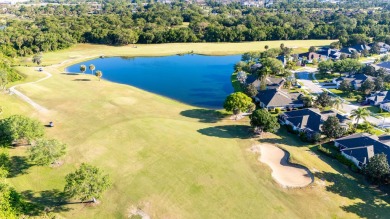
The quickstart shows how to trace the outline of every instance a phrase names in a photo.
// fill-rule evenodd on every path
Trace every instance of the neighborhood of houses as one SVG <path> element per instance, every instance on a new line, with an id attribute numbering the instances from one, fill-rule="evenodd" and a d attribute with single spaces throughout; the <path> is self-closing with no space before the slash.
<path id="1" fill-rule="evenodd" d="M 282 111 L 278 116 L 278 120 L 282 125 L 289 126 L 296 133 L 308 136 L 321 135 L 321 128 L 324 122 L 331 116 L 337 117 L 341 126 L 347 130 L 349 126 L 353 121 L 346 115 L 337 110 L 330 109 L 322 111 L 314 107 L 306 108 L 303 100 L 304 94 L 298 91 L 291 91 L 286 88 L 285 84 L 288 79 L 281 77 L 267 77 L 265 83 L 265 87 L 260 89 L 262 83 L 255 75 L 247 75 L 245 82 L 248 85 L 252 85 L 256 88 L 258 92 L 253 98 L 259 107 L 271 110 L 279 109 L 278 112 Z M 351 161 L 360 169 L 367 164 L 372 156 L 383 153 L 387 155 L 388 162 L 390 163 L 390 135 L 386 134 L 378 136 L 366 133 L 357 133 L 334 140 L 334 146 L 338 148 L 340 152 L 343 156 Z M 319 50 L 305 53 L 298 55 L 300 63 L 312 63 L 316 58 L 319 62 L 331 59 L 334 60 L 339 60 L 344 53 L 344 58 L 349 57 L 356 52 L 359 55 L 371 50 L 373 44 L 367 45 L 358 45 L 344 48 L 340 50 L 325 48 L 320 48 Z M 331 82 L 338 89 L 340 85 L 343 81 L 347 81 L 353 90 L 359 90 L 364 82 L 368 80 L 374 82 L 376 77 L 359 73 L 344 73 L 337 77 L 333 78 Z M 369 94 L 365 99 L 365 104 L 379 107 L 384 111 L 390 111 L 390 91 L 376 91 Z M 376 43 L 380 48 L 380 54 L 387 54 L 390 50 L 390 46 L 384 43 Z M 283 56 L 276 57 L 285 65 L 290 59 Z M 260 68 L 260 64 L 255 64 L 251 67 Z M 374 67 L 378 70 L 378 65 Z"/>

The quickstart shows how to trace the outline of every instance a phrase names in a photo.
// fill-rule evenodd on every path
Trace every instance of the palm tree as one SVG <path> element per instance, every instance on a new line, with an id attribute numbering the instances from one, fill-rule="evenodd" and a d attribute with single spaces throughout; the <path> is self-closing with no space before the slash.
<path id="1" fill-rule="evenodd" d="M 92 76 L 93 74 L 94 69 L 95 71 L 95 67 L 92 63 L 91 65 L 90 63 L 89 68 L 91 71 Z"/>
<path id="2" fill-rule="evenodd" d="M 366 117 L 370 114 L 368 110 L 364 108 L 358 108 L 354 110 L 352 110 L 351 114 L 351 118 L 355 118 L 356 120 L 356 124 L 355 124 L 357 127 L 357 123 L 358 125 L 360 119 L 364 119 L 366 122 Z"/>
<path id="3" fill-rule="evenodd" d="M 314 97 L 312 95 L 309 95 L 301 97 L 301 99 L 303 102 L 305 107 L 312 107 L 314 102 Z"/>
<path id="4" fill-rule="evenodd" d="M 97 70 L 95 74 L 99 79 L 100 82 L 101 78 L 103 75 L 102 71 L 98 70 Z"/>
<path id="5" fill-rule="evenodd" d="M 86 66 L 84 65 L 80 65 L 80 71 L 84 74 L 86 70 Z"/>
<path id="6" fill-rule="evenodd" d="M 334 98 L 331 102 L 332 107 L 333 107 L 338 110 L 341 108 L 343 108 L 342 101 L 340 98 Z"/>

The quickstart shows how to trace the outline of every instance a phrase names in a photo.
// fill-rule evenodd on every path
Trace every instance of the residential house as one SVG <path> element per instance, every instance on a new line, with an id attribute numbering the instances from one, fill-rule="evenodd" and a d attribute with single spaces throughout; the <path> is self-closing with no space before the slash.
<path id="1" fill-rule="evenodd" d="M 349 59 L 354 52 L 355 52 L 359 54 L 360 54 L 365 50 L 370 51 L 371 49 L 371 47 L 367 45 L 363 44 L 360 44 L 352 46 L 348 47 L 345 47 L 340 50 L 340 54 L 345 54 Z"/>
<path id="2" fill-rule="evenodd" d="M 339 114 L 335 111 L 331 110 L 320 112 L 319 109 L 313 108 L 309 108 L 305 109 L 289 111 L 285 112 L 279 116 L 279 121 L 283 124 L 292 126 L 294 130 L 301 132 L 312 134 L 321 132 L 321 127 L 323 122 L 327 120 L 329 116 L 336 116 L 339 120 L 342 126 L 346 128 L 348 127 L 347 123 L 351 121 L 347 117 Z"/>
<path id="3" fill-rule="evenodd" d="M 328 58 L 325 59 L 339 60 L 341 55 L 340 51 L 336 49 L 326 48 L 328 47 L 324 47 L 317 50 L 317 53 Z"/>
<path id="4" fill-rule="evenodd" d="M 283 89 L 265 89 L 267 90 L 262 90 L 256 95 L 255 100 L 259 105 L 261 108 L 272 109 L 278 108 L 285 109 L 300 108 L 304 106 L 302 99 L 301 101 L 302 94 L 300 93 L 289 93 L 286 91 L 281 90 Z"/>
<path id="5" fill-rule="evenodd" d="M 383 42 L 377 42 L 378 45 L 380 49 L 380 54 L 385 54 L 389 52 L 390 50 L 390 45 L 387 44 Z M 376 42 L 370 44 L 368 45 L 372 47 L 375 43 Z"/>
<path id="6" fill-rule="evenodd" d="M 378 91 L 373 93 L 368 97 L 366 98 L 366 102 L 370 103 L 371 105 L 378 106 L 381 104 L 390 102 L 390 92 L 386 91 Z"/>
<path id="7" fill-rule="evenodd" d="M 368 80 L 374 81 L 375 79 L 375 77 L 370 76 L 363 74 L 351 74 L 351 75 L 344 77 L 335 78 L 331 81 L 335 84 L 338 89 L 341 83 L 341 82 L 345 80 L 350 82 L 350 83 L 355 90 L 358 90 L 365 81 Z"/>
<path id="8" fill-rule="evenodd" d="M 284 85 L 285 79 L 283 78 L 267 77 L 266 82 L 266 89 L 279 89 Z M 260 89 L 261 82 L 256 75 L 248 75 L 246 80 L 246 84 L 253 84 L 259 91 Z"/>
<path id="9" fill-rule="evenodd" d="M 303 53 L 299 54 L 299 58 L 301 61 L 305 60 L 309 63 L 312 63 L 315 58 L 318 61 L 323 61 L 328 59 L 328 56 L 324 54 L 322 54 L 315 52 L 305 52 L 307 53 Z"/>
<path id="10" fill-rule="evenodd" d="M 357 133 L 352 135 L 341 138 L 334 141 L 334 145 L 340 149 L 342 155 L 356 164 L 357 167 L 361 168 L 365 165 L 369 163 L 370 158 L 372 158 L 375 154 L 379 154 L 383 153 L 387 155 L 388 162 L 390 163 L 390 146 L 388 145 L 390 137 L 389 135 L 379 136 L 379 137 L 365 133 Z"/>

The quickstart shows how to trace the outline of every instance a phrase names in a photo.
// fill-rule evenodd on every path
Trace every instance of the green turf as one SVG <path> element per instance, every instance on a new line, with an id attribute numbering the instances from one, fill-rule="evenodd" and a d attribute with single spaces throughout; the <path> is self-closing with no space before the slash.
<path id="1" fill-rule="evenodd" d="M 0 104 L 6 106 L 4 115 L 20 113 L 35 117 L 46 123 L 53 120 L 55 127 L 47 130 L 48 137 L 56 138 L 68 144 L 68 154 L 63 160 L 64 164 L 57 168 L 29 166 L 24 157 L 26 148 L 16 148 L 9 151 L 18 163 L 19 170 L 15 171 L 10 181 L 25 197 L 34 202 L 43 204 L 66 218 L 126 218 L 132 206 L 138 206 L 154 218 L 349 218 L 370 217 L 383 218 L 388 216 L 388 197 L 369 187 L 360 176 L 353 174 L 337 162 L 313 153 L 311 146 L 303 144 L 295 137 L 283 130 L 276 135 L 264 135 L 262 139 L 251 139 L 248 120 L 233 121 L 223 112 L 194 108 L 187 105 L 128 86 L 98 80 L 94 77 L 86 75 L 66 75 L 55 69 L 47 68 L 54 76 L 38 84 L 23 85 L 21 90 L 37 102 L 50 110 L 49 114 L 39 114 L 15 97 L 2 95 Z M 304 165 L 315 172 L 316 178 L 315 183 L 306 188 L 289 190 L 281 188 L 272 178 L 270 168 L 258 161 L 258 156 L 248 150 L 252 145 L 260 142 L 275 143 L 291 152 L 293 161 Z M 60 205 L 61 191 L 65 183 L 64 176 L 83 162 L 88 162 L 101 168 L 111 176 L 114 185 L 103 195 L 100 205 L 93 207 L 80 204 Z M 21 68 L 26 75 L 34 75 L 35 71 L 25 68 Z M 82 81 L 78 79 L 90 79 L 90 81 Z"/>

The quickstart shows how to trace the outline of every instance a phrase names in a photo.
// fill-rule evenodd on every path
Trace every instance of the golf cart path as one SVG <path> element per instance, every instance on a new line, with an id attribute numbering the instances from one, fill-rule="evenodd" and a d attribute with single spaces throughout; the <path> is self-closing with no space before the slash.
<path id="1" fill-rule="evenodd" d="M 45 114 L 49 112 L 50 111 L 46 108 L 40 105 L 21 92 L 15 89 L 18 87 L 29 84 L 35 84 L 48 79 L 48 78 L 52 77 L 52 74 L 47 71 L 43 71 L 41 72 L 47 75 L 45 77 L 33 82 L 31 82 L 15 85 L 9 88 L 10 93 L 11 95 L 14 94 L 18 96 L 21 99 L 29 104 L 35 109 L 40 112 Z M 58 67 L 63 65 L 69 62 L 77 60 L 89 59 L 90 58 L 97 57 L 95 56 L 88 56 L 86 57 L 81 57 L 74 60 L 75 59 L 71 59 L 65 60 L 63 62 L 49 66 L 47 67 Z"/>
<path id="2" fill-rule="evenodd" d="M 310 171 L 306 168 L 300 165 L 292 164 L 288 161 L 289 157 L 289 153 L 285 151 L 274 145 L 270 144 L 261 144 L 254 147 L 258 147 L 261 154 L 259 160 L 263 163 L 267 164 L 272 170 L 272 176 L 276 182 L 280 184 L 283 188 L 300 188 L 305 187 L 312 183 L 314 179 Z"/>
<path id="3" fill-rule="evenodd" d="M 48 113 L 49 111 L 48 109 L 40 105 L 21 92 L 15 89 L 18 87 L 23 85 L 32 84 L 38 83 L 52 77 L 52 76 L 53 75 L 46 71 L 42 71 L 42 73 L 46 74 L 46 77 L 40 79 L 36 81 L 32 82 L 25 83 L 16 85 L 9 88 L 10 94 L 14 94 L 16 95 L 24 101 L 31 105 L 33 108 L 42 113 Z"/>

